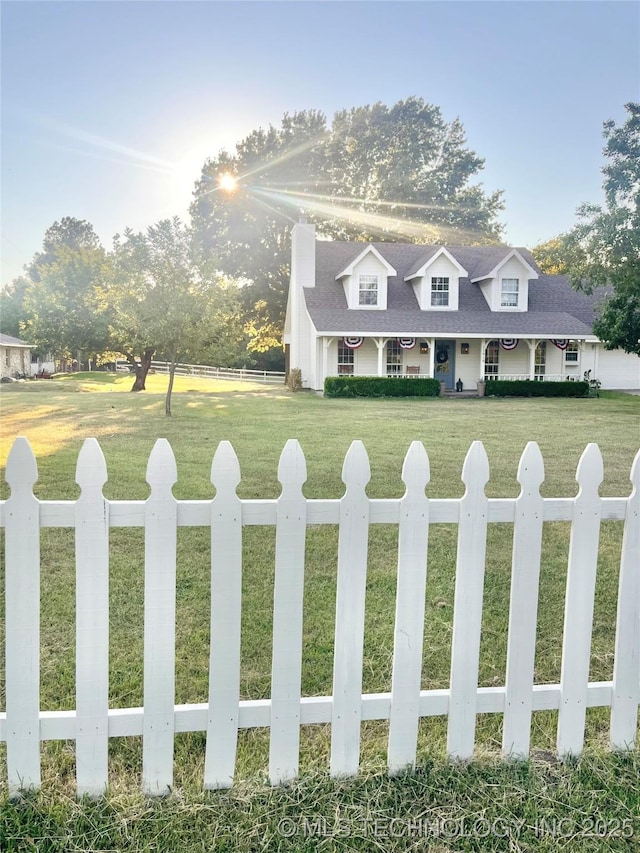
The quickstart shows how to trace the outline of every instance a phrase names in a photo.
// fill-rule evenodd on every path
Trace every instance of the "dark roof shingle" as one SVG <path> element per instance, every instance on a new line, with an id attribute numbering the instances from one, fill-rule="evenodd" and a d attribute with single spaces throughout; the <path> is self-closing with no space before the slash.
<path id="1" fill-rule="evenodd" d="M 341 334 L 389 334 L 393 335 L 484 334 L 504 337 L 535 336 L 582 337 L 591 334 L 595 307 L 599 298 L 574 291 L 570 286 L 566 276 L 551 276 L 540 273 L 539 278 L 530 281 L 528 310 L 524 312 L 492 312 L 477 284 L 472 284 L 470 280 L 491 271 L 511 251 L 511 247 L 499 246 L 462 247 L 446 246 L 447 250 L 468 273 L 470 278 L 460 278 L 458 311 L 420 311 L 413 287 L 404 277 L 416 271 L 440 247 L 430 247 L 418 244 L 374 243 L 375 248 L 397 270 L 397 275 L 388 278 L 387 311 L 348 309 L 343 286 L 334 276 L 363 251 L 363 245 L 350 242 L 317 241 L 316 246 L 316 287 L 304 289 L 306 304 L 317 331 Z M 540 270 L 530 252 L 519 248 L 522 258 L 536 270 Z"/>

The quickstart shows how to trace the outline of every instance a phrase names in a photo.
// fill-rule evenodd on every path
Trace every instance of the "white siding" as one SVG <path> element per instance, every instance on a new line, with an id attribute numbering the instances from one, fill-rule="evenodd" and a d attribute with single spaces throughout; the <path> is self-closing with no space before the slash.
<path id="1" fill-rule="evenodd" d="M 480 367 L 481 341 L 474 339 L 466 339 L 462 337 L 455 342 L 456 351 L 455 362 L 456 380 L 461 379 L 465 390 L 474 390 L 477 386 L 477 382 L 480 378 Z M 464 355 L 461 351 L 461 343 L 469 343 L 469 353 Z"/>
<path id="2" fill-rule="evenodd" d="M 355 375 L 377 375 L 378 367 L 378 352 L 377 347 L 374 341 L 370 339 L 365 339 L 363 345 L 355 351 L 355 358 L 354 371 Z M 383 374 L 386 369 L 386 351 L 383 354 Z"/>
<path id="3" fill-rule="evenodd" d="M 640 357 L 633 354 L 628 354 L 621 350 L 605 350 L 603 346 L 598 343 L 595 355 L 596 359 L 595 368 L 592 372 L 592 377 L 600 380 L 604 389 L 633 390 L 640 390 Z"/>

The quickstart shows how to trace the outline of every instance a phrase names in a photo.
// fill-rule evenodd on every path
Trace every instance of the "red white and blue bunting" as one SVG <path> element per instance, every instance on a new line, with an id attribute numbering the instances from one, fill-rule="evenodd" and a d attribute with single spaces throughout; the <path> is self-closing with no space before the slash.
<path id="1" fill-rule="evenodd" d="M 566 350 L 569 344 L 569 339 L 557 339 L 555 340 L 551 340 L 551 343 L 555 345 L 558 349 L 562 350 Z"/>
<path id="2" fill-rule="evenodd" d="M 363 337 L 346 337 L 343 339 L 345 346 L 351 349 L 356 349 L 362 346 L 364 339 Z"/>
<path id="3" fill-rule="evenodd" d="M 416 344 L 416 339 L 412 337 L 407 337 L 405 338 L 398 338 L 398 342 L 401 348 L 409 350 L 414 348 Z"/>
<path id="4" fill-rule="evenodd" d="M 501 339 L 500 343 L 502 348 L 507 351 L 515 349 L 518 345 L 520 339 Z"/>

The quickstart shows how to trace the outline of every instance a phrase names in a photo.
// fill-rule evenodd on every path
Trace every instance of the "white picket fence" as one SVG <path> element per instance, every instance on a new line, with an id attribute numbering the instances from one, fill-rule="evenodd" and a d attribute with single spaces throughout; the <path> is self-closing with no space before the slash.
<path id="1" fill-rule="evenodd" d="M 420 442 L 411 444 L 401 473 L 407 491 L 400 499 L 370 499 L 365 491 L 371 472 L 363 443 L 354 441 L 343 463 L 344 497 L 330 500 L 305 498 L 306 463 L 297 440 L 287 442 L 277 468 L 282 494 L 274 500 L 243 500 L 236 495 L 241 470 L 231 444 L 219 443 L 210 474 L 217 493 L 212 500 L 176 500 L 171 493 L 178 474 L 169 442 L 159 439 L 148 460 L 147 479 L 152 491 L 147 501 L 109 501 L 101 494 L 108 475 L 99 442 L 88 438 L 79 454 L 76 477 L 82 493 L 76 501 L 40 501 L 32 494 L 38 466 L 26 438 L 16 439 L 5 468 L 11 496 L 0 504 L 6 543 L 6 712 L 0 715 L 0 741 L 6 741 L 9 790 L 40 786 L 40 741 L 75 739 L 78 794 L 99 795 L 106 789 L 108 738 L 143 735 L 143 789 L 161 795 L 173 786 L 174 736 L 177 732 L 206 731 L 205 788 L 228 787 L 233 782 L 239 728 L 270 727 L 269 777 L 273 785 L 293 778 L 298 773 L 300 726 L 315 723 L 331 723 L 331 774 L 339 776 L 358 773 L 362 720 L 389 720 L 388 767 L 391 774 L 415 764 L 419 718 L 447 715 L 449 756 L 464 759 L 473 755 L 477 713 L 503 713 L 503 754 L 525 758 L 529 752 L 532 711 L 558 710 L 557 749 L 560 756 L 582 752 L 587 707 L 610 706 L 610 744 L 616 750 L 635 746 L 640 689 L 640 451 L 632 465 L 630 497 L 598 497 L 604 469 L 597 445 L 587 445 L 577 469 L 578 494 L 572 498 L 543 498 L 538 490 L 545 476 L 538 445 L 529 442 L 518 466 L 519 497 L 506 499 L 486 498 L 489 463 L 481 442 L 472 443 L 461 474 L 466 490 L 461 499 L 429 499 L 424 493 L 430 477 L 428 456 Z M 40 527 L 75 527 L 76 555 L 76 709 L 66 711 L 39 710 Z M 108 705 L 109 603 L 109 530 L 113 527 L 145 527 L 144 707 L 112 710 Z M 177 527 L 209 527 L 212 541 L 209 702 L 200 704 L 174 705 L 176 561 Z M 276 542 L 271 699 L 240 701 L 242 537 L 245 525 L 276 525 Z M 335 652 L 332 696 L 301 696 L 304 567 L 306 528 L 322 524 L 339 525 Z M 362 695 L 363 645 L 369 527 L 381 523 L 399 525 L 392 692 Z M 427 556 L 430 524 L 458 524 L 458 536 L 450 688 L 421 690 Z M 487 525 L 496 522 L 513 523 L 513 552 L 506 685 L 478 688 L 478 675 Z M 534 660 L 542 532 L 544 521 L 571 521 L 560 684 L 534 684 Z M 600 520 L 625 521 L 620 568 L 613 681 L 588 683 Z"/>

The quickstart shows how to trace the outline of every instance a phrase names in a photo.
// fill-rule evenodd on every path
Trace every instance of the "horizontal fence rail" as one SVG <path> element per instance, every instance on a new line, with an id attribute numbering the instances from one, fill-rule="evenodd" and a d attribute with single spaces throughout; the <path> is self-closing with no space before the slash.
<path id="1" fill-rule="evenodd" d="M 448 717 L 447 751 L 452 758 L 467 759 L 473 755 L 477 714 L 503 714 L 503 755 L 523 758 L 529 754 L 532 713 L 541 710 L 558 710 L 557 751 L 561 757 L 582 752 L 587 707 L 610 707 L 610 745 L 615 750 L 635 747 L 640 689 L 640 451 L 633 462 L 629 497 L 599 497 L 604 468 L 597 444 L 587 445 L 577 468 L 578 493 L 574 498 L 542 498 L 544 464 L 537 443 L 527 444 L 517 472 L 521 491 L 517 498 L 486 498 L 489 462 L 481 442 L 473 442 L 463 465 L 464 495 L 458 499 L 429 499 L 430 462 L 421 442 L 411 443 L 401 472 L 406 494 L 398 499 L 370 499 L 365 492 L 370 478 L 369 459 L 361 441 L 353 442 L 343 464 L 344 497 L 337 499 L 305 499 L 306 461 L 297 440 L 287 441 L 277 470 L 282 493 L 276 500 L 239 499 L 240 465 L 230 442 L 220 442 L 213 459 L 210 478 L 217 492 L 212 500 L 176 500 L 171 492 L 178 473 L 169 442 L 159 438 L 149 458 L 146 478 L 152 492 L 146 501 L 105 500 L 106 463 L 97 439 L 87 439 L 77 459 L 76 481 L 82 491 L 76 501 L 40 501 L 33 494 L 38 465 L 26 438 L 15 440 L 5 469 L 11 497 L 0 503 L 0 523 L 6 531 L 6 710 L 0 714 L 0 741 L 6 742 L 9 791 L 40 786 L 40 741 L 75 739 L 77 794 L 101 795 L 108 784 L 108 738 L 143 735 L 143 790 L 160 795 L 172 788 L 174 737 L 179 732 L 206 731 L 204 787 L 225 788 L 233 784 L 239 729 L 270 727 L 269 778 L 276 785 L 297 776 L 301 725 L 331 723 L 330 773 L 337 777 L 358 773 L 362 721 L 389 720 L 388 769 L 393 774 L 415 765 L 419 718 L 440 715 Z M 74 527 L 76 546 L 76 709 L 65 711 L 40 711 L 40 528 Z M 136 526 L 145 529 L 144 707 L 109 709 L 109 529 Z M 180 526 L 206 527 L 211 533 L 211 590 L 209 695 L 207 703 L 175 705 L 176 542 Z M 240 659 L 243 527 L 272 524 L 276 529 L 271 698 L 258 700 L 240 699 Z M 301 696 L 305 543 L 309 525 L 339 525 L 333 695 Z M 399 528 L 392 683 L 390 693 L 362 694 L 368 535 L 372 524 L 394 524 Z M 447 689 L 421 689 L 429 531 L 432 524 L 457 524 L 458 536 L 450 684 Z M 571 522 L 561 675 L 559 684 L 535 684 L 534 672 L 538 594 L 543 524 L 549 521 Z M 503 686 L 478 687 L 487 526 L 498 521 L 514 524 L 506 680 Z M 600 524 L 604 519 L 625 522 L 620 565 L 613 680 L 588 682 Z"/>
<path id="2" fill-rule="evenodd" d="M 268 384 L 284 384 L 286 372 L 260 370 L 241 368 L 227 368 L 202 365 L 182 364 L 176 364 L 175 375 L 220 379 L 261 382 Z M 169 373 L 171 364 L 166 362 L 152 361 L 151 368 L 157 373 Z"/>

